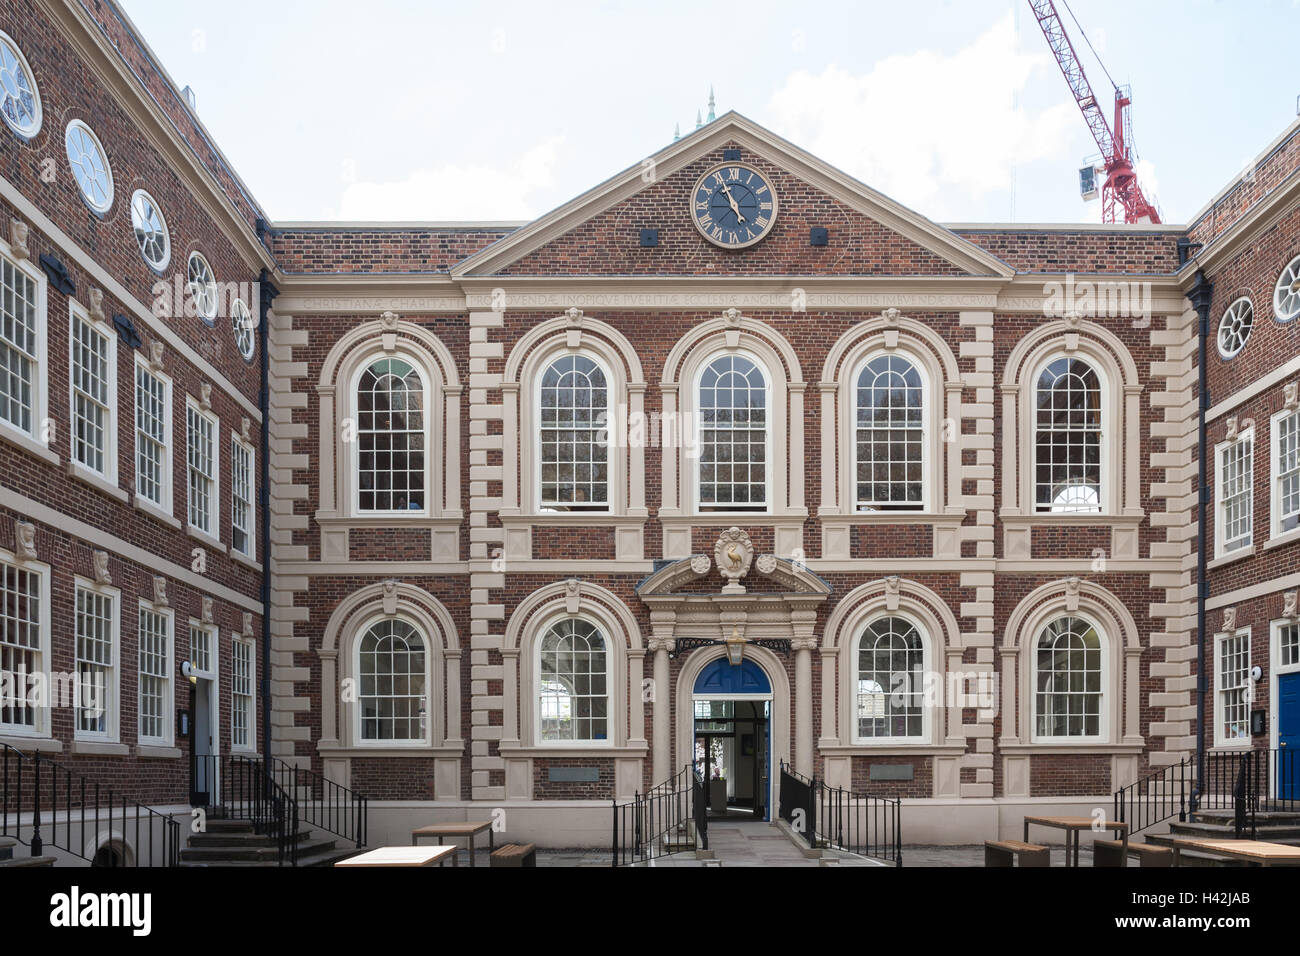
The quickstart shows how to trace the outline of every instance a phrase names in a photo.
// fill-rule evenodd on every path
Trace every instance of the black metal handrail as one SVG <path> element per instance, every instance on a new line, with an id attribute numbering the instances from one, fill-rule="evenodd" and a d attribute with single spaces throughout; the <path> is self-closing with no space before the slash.
<path id="1" fill-rule="evenodd" d="M 281 789 L 292 795 L 297 805 L 301 820 L 311 826 L 334 834 L 352 842 L 359 848 L 366 844 L 368 823 L 368 798 L 317 773 L 309 768 L 298 767 L 274 756 L 270 761 L 271 776 Z"/>
<path id="2" fill-rule="evenodd" d="M 274 838 L 277 845 L 277 858 L 280 864 L 296 866 L 301 817 L 297 800 L 279 784 L 256 755 L 195 755 L 191 757 L 192 796 L 207 801 L 210 814 L 222 818 L 250 821 L 255 832 Z"/>
<path id="3" fill-rule="evenodd" d="M 623 803 L 613 800 L 612 865 L 619 866 L 646 862 L 696 848 L 707 849 L 707 819 L 702 819 L 702 813 L 707 811 L 697 775 L 688 764 L 684 769 L 665 781 Z M 692 821 L 695 829 L 694 840 L 688 837 Z"/>
<path id="4" fill-rule="evenodd" d="M 893 861 L 896 866 L 902 866 L 901 799 L 853 791 L 827 785 L 824 781 L 803 776 L 782 761 L 780 768 L 780 816 L 807 840 L 810 847 L 827 846 L 861 856 Z"/>
<path id="5" fill-rule="evenodd" d="M 1130 823 L 1129 836 L 1177 815 L 1180 822 L 1186 822 L 1189 806 L 1189 794 L 1195 774 L 1195 766 L 1191 757 L 1185 757 L 1175 764 L 1169 765 L 1151 773 L 1132 784 L 1117 790 L 1113 795 L 1115 820 Z"/>
<path id="6" fill-rule="evenodd" d="M 42 856 L 49 846 L 94 863 L 98 859 L 106 866 L 176 866 L 180 857 L 181 823 L 171 816 L 127 798 L 36 751 L 30 754 L 0 742 L 0 784 L 4 788 L 0 802 L 0 836 L 12 837 L 30 848 L 32 857 Z M 108 827 L 108 843 L 101 845 L 102 827 Z M 110 851 L 102 857 L 98 852 L 106 847 Z M 128 836 L 134 836 L 128 852 Z"/>

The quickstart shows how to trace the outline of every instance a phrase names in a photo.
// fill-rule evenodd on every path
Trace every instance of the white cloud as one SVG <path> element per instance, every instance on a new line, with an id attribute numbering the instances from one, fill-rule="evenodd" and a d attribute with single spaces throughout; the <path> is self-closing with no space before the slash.
<path id="1" fill-rule="evenodd" d="M 1019 50 L 1013 19 L 1009 13 L 968 46 L 949 56 L 927 50 L 888 57 L 860 75 L 833 63 L 817 76 L 801 71 L 791 74 L 769 104 L 775 127 L 791 140 L 901 202 L 939 218 L 950 217 L 984 195 L 1010 189 L 1012 165 L 1069 156 L 1069 135 L 1079 130 L 1082 121 L 1049 54 Z M 1059 83 L 1062 99 L 1051 106 L 1032 112 L 1018 103 L 1032 76 L 1036 82 Z"/>
<path id="2" fill-rule="evenodd" d="M 394 182 L 354 182 L 343 188 L 338 209 L 330 211 L 331 217 L 343 220 L 512 220 L 532 218 L 539 213 L 532 198 L 540 191 L 553 186 L 555 169 L 565 141 L 564 136 L 553 136 L 540 142 L 507 165 L 501 166 L 451 164 L 415 170 L 403 180 Z"/>

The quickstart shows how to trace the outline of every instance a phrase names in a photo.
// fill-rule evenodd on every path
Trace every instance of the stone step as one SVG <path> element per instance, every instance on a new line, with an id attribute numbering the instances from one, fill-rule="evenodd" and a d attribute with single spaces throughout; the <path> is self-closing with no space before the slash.
<path id="1" fill-rule="evenodd" d="M 1210 822 L 1202 820 L 1193 820 L 1181 823 L 1172 821 L 1169 832 L 1188 837 L 1197 837 L 1215 839 L 1233 839 L 1237 835 L 1233 822 Z M 1300 825 L 1266 824 L 1260 819 L 1255 829 L 1255 838 L 1262 841 L 1292 844 L 1300 844 Z"/>
<path id="2" fill-rule="evenodd" d="M 23 855 L 19 855 L 8 859 L 0 859 L 0 868 L 41 867 L 52 867 L 55 862 L 55 858 L 51 856 L 34 857 Z"/>
<path id="3" fill-rule="evenodd" d="M 16 839 L 9 837 L 0 837 L 0 861 L 12 859 L 16 854 L 16 849 L 19 845 Z"/>
<path id="4" fill-rule="evenodd" d="M 188 847 L 227 847 L 234 848 L 256 846 L 274 845 L 274 841 L 266 835 L 254 832 L 251 827 L 247 830 L 232 830 L 189 834 Z M 313 830 L 309 828 L 303 828 L 291 837 L 299 843 L 309 839 Z"/>
<path id="5" fill-rule="evenodd" d="M 365 848 L 347 847 L 342 848 L 334 847 L 330 849 L 298 853 L 297 867 L 328 867 L 339 861 L 365 852 Z M 233 860 L 225 861 L 217 860 L 187 861 L 183 859 L 179 865 L 188 868 L 229 867 L 233 868 L 262 867 L 278 867 L 274 854 L 269 859 L 257 860 Z"/>
<path id="6" fill-rule="evenodd" d="M 276 863 L 278 852 L 275 842 L 264 838 L 262 843 L 237 846 L 190 846 L 180 850 L 181 865 L 196 864 L 221 865 L 239 862 L 257 863 L 262 862 Z M 308 857 L 335 849 L 336 841 L 332 839 L 310 839 L 297 842 L 299 857 Z"/>

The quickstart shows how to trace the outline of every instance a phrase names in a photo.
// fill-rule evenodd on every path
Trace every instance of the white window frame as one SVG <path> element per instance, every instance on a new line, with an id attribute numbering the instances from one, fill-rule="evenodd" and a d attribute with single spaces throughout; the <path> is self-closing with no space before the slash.
<path id="1" fill-rule="evenodd" d="M 777 466 L 772 459 L 775 446 L 773 431 L 773 419 L 776 413 L 774 374 L 765 361 L 753 352 L 743 349 L 717 349 L 703 357 L 695 371 L 692 382 L 692 405 L 696 419 L 690 426 L 697 450 L 694 460 L 687 458 L 690 463 L 692 510 L 694 514 L 706 517 L 734 514 L 739 515 L 773 514 L 777 511 L 776 492 L 773 474 Z M 703 432 L 705 428 L 703 420 L 702 383 L 704 374 L 712 364 L 721 358 L 742 358 L 752 363 L 762 377 L 765 397 L 764 432 L 764 500 L 762 509 L 742 507 L 739 511 L 731 510 L 725 505 L 701 502 L 701 470 L 703 466 Z"/>
<path id="2" fill-rule="evenodd" d="M 850 738 L 854 746 L 883 747 L 910 744 L 925 744 L 932 740 L 932 708 L 926 698 L 926 675 L 935 670 L 932 655 L 933 642 L 926 626 L 920 619 L 901 610 L 876 612 L 859 627 L 851 648 L 850 665 Z M 915 678 L 922 683 L 907 692 L 920 695 L 921 700 L 921 732 L 916 735 L 895 736 L 891 735 L 868 737 L 860 736 L 858 696 L 861 677 L 860 659 L 862 643 L 876 622 L 891 618 L 902 620 L 915 629 L 921 641 L 921 669 L 919 674 L 908 674 L 909 681 Z M 882 689 L 886 695 L 894 694 L 894 688 L 888 687 Z"/>
<path id="3" fill-rule="evenodd" d="M 47 303 L 48 278 L 28 260 L 15 257 L 8 242 L 0 237 L 0 254 L 6 264 L 35 283 L 35 350 L 32 387 L 31 429 L 25 430 L 6 419 L 0 419 L 0 435 L 27 449 L 50 455 L 53 437 L 49 414 L 47 344 L 48 340 Z"/>
<path id="4" fill-rule="evenodd" d="M 255 561 L 257 554 L 257 515 L 256 506 L 257 490 L 256 453 L 251 445 L 232 432 L 231 445 L 230 477 L 231 481 L 231 518 L 232 530 L 230 547 L 233 552 Z M 246 500 L 247 510 L 247 527 L 240 528 L 236 523 L 239 484 L 238 479 L 239 454 L 247 455 L 248 496 Z M 245 534 L 247 549 L 236 548 L 234 530 L 240 530 Z"/>
<path id="5" fill-rule="evenodd" d="M 1215 748 L 1246 749 L 1252 748 L 1252 737 L 1249 726 L 1251 706 L 1254 700 L 1254 683 L 1250 677 L 1251 663 L 1251 629 L 1249 627 L 1230 632 L 1223 632 L 1215 635 L 1213 664 L 1214 682 L 1213 694 L 1214 744 Z M 1244 684 L 1224 687 L 1223 646 L 1229 640 L 1243 640 L 1245 649 Z M 1245 734 L 1236 738 L 1227 738 L 1223 733 L 1225 717 L 1224 692 L 1241 690 L 1244 694 L 1243 703 L 1245 710 Z"/>
<path id="6" fill-rule="evenodd" d="M 134 444 L 132 460 L 135 473 L 134 500 L 142 506 L 162 514 L 170 518 L 173 513 L 173 438 L 172 379 L 153 368 L 137 353 L 133 371 L 133 426 Z M 142 372 L 160 383 L 163 389 L 163 443 L 159 479 L 161 501 L 155 501 L 140 492 L 141 471 L 139 465 L 141 434 L 139 423 L 140 404 L 139 399 L 139 377 Z"/>
<path id="7" fill-rule="evenodd" d="M 31 673 L 41 675 L 44 683 L 45 701 L 39 701 L 35 711 L 35 722 L 33 726 L 18 724 L 0 724 L 0 734 L 13 737 L 47 739 L 51 737 L 51 695 L 53 691 L 51 676 L 51 570 L 48 564 L 30 560 L 18 560 L 12 552 L 0 548 L 0 574 L 5 565 L 22 572 L 37 575 L 39 581 L 37 590 L 38 602 L 37 618 L 39 633 L 39 646 L 35 649 L 36 667 Z M 34 689 L 29 685 L 27 691 Z"/>
<path id="8" fill-rule="evenodd" d="M 73 713 L 74 740 L 104 743 L 117 743 L 120 739 L 121 681 L 121 594 L 119 589 L 105 585 L 77 576 L 74 583 L 72 628 L 74 671 L 78 696 L 74 702 Z M 108 672 L 108 692 L 109 700 L 105 709 L 105 731 L 90 731 L 81 729 L 79 712 L 81 702 L 79 665 L 82 659 L 76 645 L 80 638 L 77 626 L 77 594 L 82 591 L 108 599 L 110 610 L 109 636 L 111 651 L 111 662 L 105 666 Z"/>
<path id="9" fill-rule="evenodd" d="M 70 306 L 69 329 L 69 450 L 71 467 L 77 471 L 116 486 L 118 469 L 117 456 L 118 437 L 117 433 L 118 417 L 117 367 L 116 336 L 106 323 L 92 318 L 86 310 L 74 302 Z M 79 395 L 84 395 L 86 400 L 99 404 L 98 400 L 78 388 L 74 374 L 76 330 L 78 322 L 105 342 L 105 401 L 103 407 L 105 416 L 104 431 L 104 469 L 97 469 L 77 457 L 77 403 Z"/>
<path id="10" fill-rule="evenodd" d="M 69 173 L 76 185 L 78 194 L 87 207 L 100 217 L 105 216 L 112 207 L 117 192 L 111 163 L 106 150 L 98 136 L 86 122 L 78 118 L 73 118 L 66 126 L 64 136 L 64 148 L 65 158 L 69 164 Z M 75 129 L 84 133 L 94 145 L 102 162 L 107 181 L 106 197 L 102 203 L 96 201 L 89 196 L 83 188 L 72 165 L 72 158 L 68 153 L 68 141 Z"/>
<path id="11" fill-rule="evenodd" d="M 1291 515 L 1283 512 L 1283 493 L 1282 482 L 1286 476 L 1281 473 L 1282 428 L 1285 421 L 1290 418 L 1295 418 L 1294 440 L 1300 444 L 1300 407 L 1283 408 L 1271 418 L 1270 467 L 1270 499 L 1271 503 L 1270 526 L 1270 537 L 1277 538 L 1294 535 L 1300 537 L 1300 507 L 1293 513 L 1297 519 L 1295 527 L 1283 530 L 1282 523 Z M 1300 467 L 1293 473 L 1300 482 Z"/>
<path id="12" fill-rule="evenodd" d="M 933 481 L 934 460 L 932 415 L 933 389 L 929 367 L 909 350 L 878 348 L 870 351 L 857 363 L 847 384 L 849 413 L 848 442 L 847 458 L 850 470 L 846 491 L 851 513 L 856 514 L 906 513 L 915 514 L 931 513 L 935 508 Z M 864 508 L 858 494 L 857 468 L 860 464 L 858 442 L 858 380 L 869 364 L 882 357 L 897 358 L 907 362 L 917 373 L 921 382 L 921 426 L 920 430 L 922 477 L 922 494 L 919 502 Z"/>
<path id="13" fill-rule="evenodd" d="M 1215 557 L 1219 558 L 1231 555 L 1243 555 L 1253 553 L 1255 512 L 1254 478 L 1255 458 L 1254 426 L 1239 432 L 1235 439 L 1218 444 L 1215 448 L 1214 494 L 1215 498 Z M 1249 511 L 1250 539 L 1230 549 L 1226 547 L 1226 531 L 1225 510 L 1227 503 L 1223 473 L 1225 458 L 1229 452 L 1240 451 L 1244 446 L 1250 458 L 1245 493 L 1245 501 Z"/>
<path id="14" fill-rule="evenodd" d="M 163 732 L 161 736 L 145 735 L 143 728 L 144 716 L 142 703 L 144 696 L 142 684 L 146 674 L 141 666 L 137 664 L 137 732 L 139 744 L 172 747 L 174 743 L 175 679 L 175 615 L 172 609 L 141 599 L 138 603 L 138 611 L 157 615 L 165 621 L 164 675 L 160 678 L 164 683 L 161 715 Z M 143 643 L 140 630 L 137 624 L 137 659 L 140 654 Z M 148 676 L 158 678 L 158 674 Z"/>
<path id="15" fill-rule="evenodd" d="M 545 373 L 557 362 L 568 357 L 580 357 L 592 362 L 605 378 L 606 405 L 604 410 L 606 497 L 603 508 L 592 507 L 573 509 L 576 513 L 591 514 L 615 514 L 614 500 L 616 491 L 615 482 L 616 469 L 614 460 L 620 450 L 611 439 L 614 433 L 614 415 L 615 385 L 605 361 L 595 353 L 587 350 L 557 352 L 548 356 L 539 366 L 533 383 L 532 398 L 537 413 L 533 416 L 533 435 L 537 477 L 533 491 L 534 514 L 568 512 L 572 503 L 548 502 L 543 501 L 542 454 L 542 434 L 541 395 Z"/>
<path id="16" fill-rule="evenodd" d="M 132 220 L 132 236 L 136 241 L 136 248 L 149 269 L 159 275 L 163 275 L 171 261 L 172 255 L 172 246 L 170 232 L 164 212 L 151 194 L 143 189 L 138 189 L 133 192 L 131 202 Z M 135 234 L 134 218 L 137 202 L 147 201 L 147 205 L 151 207 L 157 215 L 164 243 L 164 254 L 159 262 L 152 261 L 145 255 L 144 248 Z"/>
<path id="17" fill-rule="evenodd" d="M 1111 488 L 1110 459 L 1112 442 L 1124 441 L 1123 436 L 1109 437 L 1112 419 L 1110 407 L 1111 393 L 1108 372 L 1105 365 L 1089 354 L 1056 350 L 1050 352 L 1033 366 L 1033 373 L 1027 385 L 1027 410 L 1029 451 L 1027 467 L 1028 483 L 1028 496 L 1025 513 L 1038 517 L 1071 514 L 1094 516 L 1113 514 L 1112 497 L 1118 502 L 1121 491 L 1117 488 Z M 1100 408 L 1100 424 L 1096 430 L 1098 438 L 1098 507 L 1090 510 L 1064 509 L 1039 510 L 1038 495 L 1039 437 L 1038 406 L 1037 402 L 1040 379 L 1050 364 L 1063 359 L 1070 362 L 1077 361 L 1085 363 L 1096 377 Z"/>
<path id="18" fill-rule="evenodd" d="M 186 525 L 190 533 L 220 544 L 220 449 L 221 445 L 219 420 L 216 415 L 205 411 L 193 397 L 187 395 L 186 411 Z M 191 431 L 189 417 L 191 411 L 212 425 L 212 476 L 206 476 L 212 481 L 212 492 L 209 499 L 210 507 L 209 523 L 210 527 L 206 529 L 193 523 L 192 518 L 190 483 L 190 475 L 192 468 L 190 462 L 190 451 Z"/>
<path id="19" fill-rule="evenodd" d="M 256 675 L 257 665 L 254 640 L 235 635 L 232 640 L 231 689 L 231 723 L 230 728 L 232 752 L 255 753 L 257 749 L 257 736 Z M 242 697 L 246 697 L 248 702 L 247 725 L 247 742 L 241 745 L 237 740 L 235 722 L 238 700 Z M 246 649 L 248 657 L 247 675 L 248 689 L 247 696 L 238 692 L 240 647 Z"/>
<path id="20" fill-rule="evenodd" d="M 1110 635 L 1095 617 L 1079 610 L 1071 611 L 1062 608 L 1055 612 L 1041 617 L 1029 638 L 1027 650 L 1030 656 L 1027 663 L 1028 681 L 1028 700 L 1023 704 L 1027 708 L 1029 740 L 1034 744 L 1093 745 L 1110 742 L 1110 723 L 1111 695 L 1114 691 L 1110 639 Z M 1075 618 L 1089 625 L 1098 634 L 1100 651 L 1100 698 L 1098 710 L 1098 732 L 1094 735 L 1042 735 L 1038 733 L 1038 656 L 1040 640 L 1048 627 L 1062 618 Z"/>
<path id="21" fill-rule="evenodd" d="M 188 633 L 190 644 L 187 657 L 195 677 L 216 681 L 219 671 L 219 632 L 216 626 L 212 624 L 206 624 L 191 618 L 188 622 Z M 196 631 L 206 635 L 207 643 L 208 667 L 200 667 L 194 652 L 194 640 Z"/>
<path id="22" fill-rule="evenodd" d="M 7 116 L 0 112 L 0 116 L 15 135 L 23 142 L 32 142 L 41 131 L 44 118 L 42 101 L 35 74 L 16 40 L 6 32 L 0 29 L 0 40 L 10 49 L 18 65 L 26 74 L 25 78 L 30 86 L 33 100 L 33 126 L 29 129 L 19 128 Z"/>
<path id="23" fill-rule="evenodd" d="M 433 648 L 431 636 L 416 618 L 405 614 L 391 615 L 378 614 L 369 617 L 356 629 L 351 648 L 351 668 L 356 681 L 356 695 L 350 706 L 352 712 L 351 727 L 355 744 L 358 748 L 403 749 L 427 748 L 432 745 L 436 710 L 441 704 L 435 704 L 435 693 L 440 689 L 434 685 Z M 366 739 L 363 733 L 361 647 L 365 637 L 374 626 L 391 620 L 403 622 L 412 628 L 424 644 L 425 694 L 425 731 L 423 739 Z"/>
<path id="24" fill-rule="evenodd" d="M 399 349 L 393 352 L 378 352 L 368 356 L 359 364 L 350 380 L 348 398 L 355 435 L 353 441 L 343 443 L 348 459 L 352 515 L 363 518 L 404 516 L 412 518 L 431 517 L 434 513 L 432 501 L 438 488 L 432 477 L 435 456 L 434 438 L 436 433 L 433 420 L 439 412 L 432 406 L 434 394 L 430 372 L 426 365 L 413 354 Z M 396 359 L 409 364 L 421 381 L 424 446 L 423 508 L 419 509 L 393 510 L 360 509 L 361 486 L 361 433 L 359 417 L 359 388 L 362 377 L 371 366 L 384 359 Z"/>
<path id="25" fill-rule="evenodd" d="M 582 614 L 572 615 L 566 612 L 547 619 L 535 632 L 531 647 L 532 685 L 530 689 L 532 697 L 531 705 L 535 746 L 555 750 L 576 750 L 614 747 L 621 714 L 615 711 L 620 701 L 614 690 L 614 664 L 611 639 L 607 627 L 599 619 Z M 604 642 L 605 672 L 606 732 L 605 739 L 548 740 L 543 738 L 541 695 L 542 674 L 541 661 L 542 648 L 546 637 L 553 628 L 565 622 L 579 620 L 595 629 Z"/>

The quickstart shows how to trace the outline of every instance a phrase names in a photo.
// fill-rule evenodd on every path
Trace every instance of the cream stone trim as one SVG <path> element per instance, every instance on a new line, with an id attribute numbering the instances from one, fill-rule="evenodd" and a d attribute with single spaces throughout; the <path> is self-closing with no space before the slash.
<path id="1" fill-rule="evenodd" d="M 419 586 L 391 580 L 367 585 L 341 601 L 329 618 L 317 654 L 321 662 L 321 735 L 316 747 L 322 751 L 343 748 L 371 754 L 373 748 L 357 739 L 354 715 L 355 703 L 340 702 L 338 689 L 344 679 L 354 679 L 353 648 L 367 626 L 379 619 L 406 617 L 415 623 L 425 638 L 429 672 L 427 687 L 429 722 L 427 743 L 387 748 L 427 756 L 431 749 L 463 750 L 461 731 L 460 647 L 455 622 L 443 604 Z"/>
<path id="2" fill-rule="evenodd" d="M 1083 746 L 1141 745 L 1140 720 L 1140 660 L 1143 650 L 1136 622 L 1124 603 L 1105 589 L 1089 581 L 1073 578 L 1041 585 L 1022 599 L 1008 618 L 999 652 L 1002 658 L 1002 696 L 1003 732 L 997 746 L 1038 750 L 1041 743 L 1033 739 L 1034 659 L 1036 642 L 1044 625 L 1061 615 L 1080 616 L 1096 626 L 1103 639 L 1103 706 L 1102 739 L 1080 740 Z M 1073 744 L 1054 740 L 1041 742 L 1043 747 L 1073 748 Z"/>
<path id="3" fill-rule="evenodd" d="M 644 177 L 647 162 L 660 180 L 730 141 L 739 143 L 809 184 L 902 235 L 967 272 L 1008 277 L 1015 272 L 996 257 L 899 204 L 733 111 L 583 194 L 452 268 L 453 276 L 493 273 L 520 259 L 576 226 L 644 189 L 649 183 Z"/>
<path id="4" fill-rule="evenodd" d="M 643 650 L 639 626 L 622 600 L 603 587 L 572 578 L 542 586 L 516 605 L 507 623 L 502 652 L 506 656 L 503 731 L 499 746 L 506 751 L 544 751 L 548 756 L 561 757 L 585 750 L 605 752 L 640 746 L 642 723 L 633 724 L 629 716 L 629 700 L 641 707 L 640 673 L 630 673 L 629 660 L 641 658 L 631 652 Z M 536 643 L 550 626 L 564 619 L 585 618 L 599 626 L 608 648 L 608 691 L 609 743 L 568 746 L 538 741 L 536 722 Z"/>

